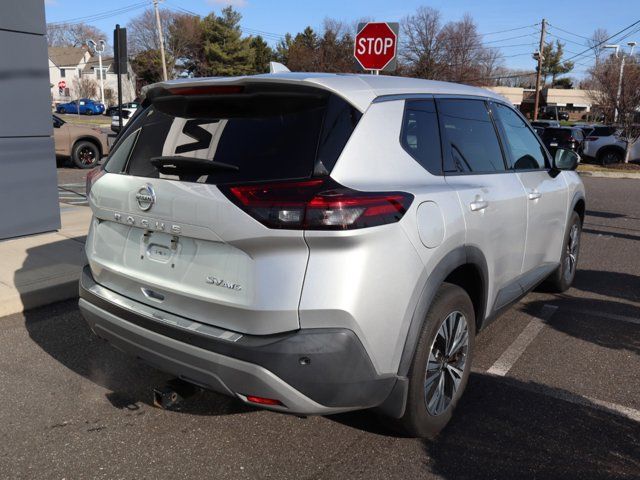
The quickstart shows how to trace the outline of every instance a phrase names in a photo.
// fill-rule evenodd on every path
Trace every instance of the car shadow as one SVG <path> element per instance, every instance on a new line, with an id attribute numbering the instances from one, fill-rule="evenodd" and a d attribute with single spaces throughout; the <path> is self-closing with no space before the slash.
<path id="1" fill-rule="evenodd" d="M 607 479 L 636 478 L 640 469 L 640 429 L 637 422 L 592 404 L 587 400 L 564 391 L 530 382 L 526 383 L 512 379 L 481 374 L 472 374 L 466 391 L 451 422 L 435 441 L 424 441 L 424 449 L 428 456 L 428 468 L 434 473 L 448 479 L 516 479 L 529 478 L 552 479 L 580 478 L 585 479 Z"/>
<path id="2" fill-rule="evenodd" d="M 635 275 L 626 273 L 585 269 L 578 269 L 572 288 L 583 291 L 620 299 L 628 300 L 636 302 L 640 302 L 640 275 Z"/>
<path id="3" fill-rule="evenodd" d="M 627 216 L 624 214 L 608 212 L 597 211 L 593 210 L 588 210 L 585 212 L 587 217 L 589 216 L 610 219 L 623 218 Z"/>
<path id="4" fill-rule="evenodd" d="M 165 385 L 172 377 L 113 347 L 93 334 L 82 317 L 77 307 L 77 300 L 70 300 L 60 303 L 24 312 L 25 325 L 30 338 L 44 351 L 67 368 L 109 391 L 104 397 L 117 409 L 138 410 L 142 404 L 153 405 L 153 389 Z M 209 391 L 199 391 L 171 410 L 197 415 L 216 416 L 255 411 L 238 400 Z"/>
<path id="5" fill-rule="evenodd" d="M 592 228 L 585 226 L 582 230 L 583 233 L 591 234 L 596 235 L 609 236 L 620 239 L 636 241 L 640 241 L 640 235 L 634 235 L 632 234 L 615 232 L 607 230 L 600 230 Z M 614 226 L 609 228 L 615 228 Z"/>
<path id="6" fill-rule="evenodd" d="M 22 314 L 28 335 L 42 350 L 67 368 L 109 391 L 105 398 L 117 408 L 138 409 L 141 404 L 153 405 L 153 389 L 166 384 L 171 377 L 114 348 L 93 334 L 77 308 L 78 281 L 69 281 L 42 289 L 33 289 L 32 284 L 41 277 L 52 279 L 80 267 L 84 237 L 76 237 L 29 248 L 21 267 L 14 272 L 14 281 L 26 310 Z M 199 415 L 225 415 L 255 410 L 238 400 L 211 392 L 199 392 L 178 406 L 176 410 Z M 74 299 L 54 303 L 63 298 Z M 44 303 L 45 307 L 33 308 Z"/>

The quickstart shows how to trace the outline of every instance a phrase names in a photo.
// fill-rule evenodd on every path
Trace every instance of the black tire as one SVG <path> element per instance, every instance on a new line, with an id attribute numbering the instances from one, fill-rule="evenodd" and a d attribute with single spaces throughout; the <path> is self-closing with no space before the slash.
<path id="1" fill-rule="evenodd" d="M 79 141 L 73 146 L 71 158 L 75 166 L 82 169 L 89 169 L 95 167 L 98 163 L 100 159 L 100 150 L 94 143 L 85 140 L 83 141 Z"/>
<path id="2" fill-rule="evenodd" d="M 448 423 L 468 381 L 473 353 L 475 334 L 475 316 L 472 302 L 465 290 L 455 285 L 444 283 L 437 292 L 426 317 L 409 372 L 409 388 L 405 413 L 398 421 L 399 426 L 407 435 L 424 438 L 434 438 Z M 444 338 L 438 332 L 451 315 L 461 314 L 463 318 L 458 317 L 457 322 L 465 321 L 467 329 L 467 347 L 454 353 L 456 358 L 465 360 L 463 366 L 459 360 L 449 362 L 437 355 L 432 355 L 431 370 L 428 370 L 428 362 L 432 349 L 437 353 L 444 344 Z M 428 400 L 433 401 L 442 376 L 443 391 L 451 394 L 443 396 L 449 403 L 441 405 L 441 410 L 437 411 L 438 403 L 435 404 L 436 412 L 429 411 L 433 406 Z M 445 365 L 462 366 L 457 388 L 453 388 L 453 374 Z M 432 380 L 428 388 L 426 384 L 428 379 Z M 433 380 L 434 376 L 438 376 L 438 380 Z"/>
<path id="3" fill-rule="evenodd" d="M 94 112 L 90 109 L 86 109 L 85 114 L 89 116 L 93 115 Z"/>
<path id="4" fill-rule="evenodd" d="M 582 223 L 578 214 L 574 211 L 571 215 L 565 234 L 560 266 L 545 281 L 542 285 L 541 290 L 557 293 L 561 293 L 569 289 L 574 281 L 578 263 L 580 242 L 582 227 Z"/>
<path id="5" fill-rule="evenodd" d="M 598 159 L 599 163 L 603 166 L 616 163 L 620 163 L 623 161 L 623 157 L 622 153 L 616 150 L 612 149 L 608 149 L 598 154 Z"/>
<path id="6" fill-rule="evenodd" d="M 67 113 L 66 112 L 66 109 L 64 107 L 60 107 L 58 110 L 58 113 L 63 114 Z"/>

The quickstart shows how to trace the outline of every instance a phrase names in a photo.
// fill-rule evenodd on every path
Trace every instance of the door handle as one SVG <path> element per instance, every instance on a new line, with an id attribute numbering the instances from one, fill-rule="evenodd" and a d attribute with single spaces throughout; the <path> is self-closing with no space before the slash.
<path id="1" fill-rule="evenodd" d="M 481 200 L 477 200 L 471 203 L 470 202 L 470 207 L 471 211 L 479 211 L 483 210 L 487 208 L 489 204 L 487 201 Z"/>
<path id="2" fill-rule="evenodd" d="M 536 190 L 533 190 L 528 193 L 528 199 L 530 200 L 534 200 L 538 199 L 542 197 L 542 193 L 541 193 Z"/>

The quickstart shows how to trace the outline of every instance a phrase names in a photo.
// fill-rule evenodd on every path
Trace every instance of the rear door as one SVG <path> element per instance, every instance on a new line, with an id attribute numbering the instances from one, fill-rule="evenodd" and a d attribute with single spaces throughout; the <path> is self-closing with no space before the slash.
<path id="1" fill-rule="evenodd" d="M 312 176 L 324 144 L 331 143 L 336 156 L 349 138 L 335 138 L 330 127 L 336 123 L 327 117 L 327 103 L 342 102 L 345 111 L 352 109 L 345 102 L 325 93 L 311 98 L 272 94 L 266 96 L 254 95 L 213 98 L 209 95 L 173 98 L 172 114 L 153 105 L 136 118 L 109 158 L 103 175 L 91 188 L 90 201 L 95 217 L 87 244 L 87 254 L 96 282 L 130 298 L 169 312 L 235 331 L 256 334 L 270 334 L 299 328 L 298 307 L 308 256 L 302 230 L 268 228 L 232 203 L 217 186 L 271 182 Z M 214 168 L 210 172 L 187 170 L 167 171 L 167 167 L 153 165 L 150 159 L 161 156 L 220 162 L 235 168 Z"/>
<path id="2" fill-rule="evenodd" d="M 522 269 L 526 229 L 526 202 L 523 187 L 516 175 L 507 169 L 497 134 L 485 101 L 481 100 L 444 98 L 436 100 L 443 143 L 444 169 L 447 183 L 457 192 L 465 218 L 466 230 L 466 244 L 479 250 L 485 256 L 490 281 L 488 287 L 488 309 L 502 307 L 523 293 L 517 281 Z"/>
<path id="3" fill-rule="evenodd" d="M 567 185 L 562 174 L 552 175 L 550 171 L 550 161 L 544 148 L 525 120 L 509 106 L 499 103 L 493 103 L 491 107 L 501 129 L 508 156 L 510 170 L 516 173 L 526 192 L 527 220 L 527 231 L 523 270 L 525 274 L 531 272 L 531 275 L 524 277 L 525 289 L 538 281 L 556 267 L 559 260 L 565 232 L 568 203 L 568 194 Z"/>

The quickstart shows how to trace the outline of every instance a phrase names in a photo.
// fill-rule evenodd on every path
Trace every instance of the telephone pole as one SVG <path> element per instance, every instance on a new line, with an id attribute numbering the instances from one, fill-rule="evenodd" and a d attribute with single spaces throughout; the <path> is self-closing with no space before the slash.
<path id="1" fill-rule="evenodd" d="M 155 14 L 160 50 L 162 67 L 163 75 L 163 80 L 167 82 L 167 70 L 166 66 L 164 44 L 163 35 L 161 23 L 158 6 L 159 0 L 153 0 Z"/>
<path id="2" fill-rule="evenodd" d="M 538 67 L 536 76 L 535 99 L 534 106 L 533 119 L 535 122 L 538 118 L 539 101 L 540 91 L 540 85 L 541 77 L 542 63 L 544 59 L 543 53 L 544 49 L 544 41 L 546 30 L 546 21 L 543 17 L 541 24 L 541 31 L 539 49 L 534 56 L 535 59 L 537 55 Z"/>

